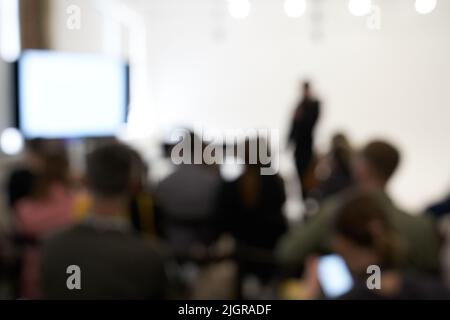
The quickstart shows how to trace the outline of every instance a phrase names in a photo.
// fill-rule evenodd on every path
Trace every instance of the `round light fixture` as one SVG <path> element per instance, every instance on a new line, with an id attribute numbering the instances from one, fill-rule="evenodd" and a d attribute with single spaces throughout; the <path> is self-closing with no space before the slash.
<path id="1" fill-rule="evenodd" d="M 228 6 L 229 12 L 232 17 L 236 19 L 243 19 L 248 17 L 250 13 L 251 9 L 251 4 L 249 0 L 228 0 Z"/>
<path id="2" fill-rule="evenodd" d="M 16 155 L 20 153 L 23 149 L 24 147 L 24 140 L 22 135 L 17 129 L 13 128 L 8 128 L 3 131 L 0 137 L 0 147 L 3 153 L 7 154 L 8 155 Z"/>
<path id="3" fill-rule="evenodd" d="M 372 7 L 372 1 L 370 0 L 349 0 L 348 7 L 351 14 L 355 16 L 363 16 L 367 14 L 371 11 Z"/>
<path id="4" fill-rule="evenodd" d="M 284 6 L 284 10 L 287 16 L 292 18 L 296 18 L 300 17 L 305 13 L 306 9 L 306 0 L 285 0 Z"/>
<path id="5" fill-rule="evenodd" d="M 428 14 L 430 13 L 436 8 L 437 4 L 437 0 L 416 0 L 415 3 L 415 7 L 416 11 L 420 14 Z"/>

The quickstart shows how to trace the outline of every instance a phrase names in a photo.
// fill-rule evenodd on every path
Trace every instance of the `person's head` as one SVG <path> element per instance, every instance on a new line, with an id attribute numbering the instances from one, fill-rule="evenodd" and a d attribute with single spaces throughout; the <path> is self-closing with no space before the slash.
<path id="1" fill-rule="evenodd" d="M 387 214 L 382 206 L 371 195 L 364 193 L 358 193 L 338 208 L 333 223 L 333 229 L 332 246 L 335 252 L 342 256 L 348 265 L 353 275 L 358 277 L 366 274 L 367 267 L 371 265 L 377 265 L 381 268 L 391 268 L 396 266 L 399 254 L 397 236 L 389 221 Z"/>
<path id="2" fill-rule="evenodd" d="M 311 85 L 309 81 L 303 81 L 301 85 L 301 90 L 304 97 L 305 98 L 310 98 L 312 93 L 311 92 Z"/>
<path id="3" fill-rule="evenodd" d="M 400 153 L 396 147 L 385 141 L 373 141 L 366 145 L 356 156 L 354 163 L 354 171 L 355 179 L 361 187 L 371 189 L 384 189 L 387 184 L 399 165 L 400 159 Z"/>
<path id="4" fill-rule="evenodd" d="M 331 144 L 330 153 L 334 162 L 334 165 L 339 166 L 343 170 L 344 170 L 347 175 L 351 176 L 351 163 L 352 149 L 350 144 L 345 134 L 341 133 L 336 133 L 332 138 Z"/>
<path id="5" fill-rule="evenodd" d="M 95 200 L 110 201 L 120 201 L 123 203 L 127 203 L 132 194 L 140 176 L 140 166 L 143 162 L 137 152 L 125 145 L 118 143 L 114 143 L 99 147 L 87 156 L 86 178 L 88 187 Z"/>
<path id="6" fill-rule="evenodd" d="M 30 139 L 32 140 L 27 140 L 25 143 L 25 153 L 26 159 L 29 163 L 31 167 L 40 166 L 41 162 L 41 160 L 44 148 L 44 140 L 40 139 Z"/>
<path id="7" fill-rule="evenodd" d="M 332 137 L 331 142 L 331 149 L 344 148 L 349 149 L 350 147 L 350 143 L 347 137 L 344 133 L 340 132 L 336 132 Z"/>
<path id="8" fill-rule="evenodd" d="M 27 163 L 35 178 L 33 189 L 33 196 L 38 198 L 46 196 L 51 187 L 56 184 L 68 186 L 70 182 L 70 170 L 68 154 L 66 149 L 63 143 L 59 141 L 53 141 L 36 139 L 27 142 Z"/>
<path id="9" fill-rule="evenodd" d="M 67 151 L 63 140 L 48 140 L 40 138 L 36 138 L 34 139 L 26 140 L 25 145 L 25 160 L 30 169 L 34 171 L 38 171 L 44 168 L 45 158 L 57 154 L 63 154 L 67 156 Z"/>

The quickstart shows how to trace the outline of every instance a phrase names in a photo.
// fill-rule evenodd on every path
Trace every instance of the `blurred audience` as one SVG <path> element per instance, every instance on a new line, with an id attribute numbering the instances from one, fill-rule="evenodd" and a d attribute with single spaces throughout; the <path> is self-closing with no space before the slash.
<path id="1" fill-rule="evenodd" d="M 340 298 L 345 299 L 450 299 L 450 293 L 437 278 L 415 272 L 406 272 L 401 269 L 401 262 L 402 252 L 404 243 L 401 242 L 401 235 L 396 229 L 389 218 L 389 213 L 372 196 L 362 193 L 355 196 L 338 209 L 333 224 L 332 249 L 344 258 L 354 278 L 354 286 L 350 292 Z M 378 288 L 369 289 L 367 283 L 368 275 L 367 271 L 369 266 L 376 266 L 380 268 L 380 279 Z"/>
<path id="2" fill-rule="evenodd" d="M 132 227 L 127 214 L 136 181 L 139 162 L 137 153 L 125 145 L 119 144 L 112 144 L 100 147 L 88 156 L 86 174 L 87 185 L 92 197 L 91 211 L 86 220 L 48 238 L 44 244 L 43 251 L 42 272 L 44 297 L 50 299 L 158 299 L 166 297 L 167 283 L 164 258 L 156 244 L 144 241 L 132 232 Z M 79 266 L 82 274 L 82 290 L 69 290 L 66 283 L 68 277 L 67 268 L 73 265 Z"/>
<path id="3" fill-rule="evenodd" d="M 387 194 L 386 186 L 394 173 L 400 161 L 400 153 L 395 147 L 385 141 L 373 141 L 368 144 L 358 153 L 353 161 L 353 169 L 356 182 L 359 188 L 366 191 L 388 212 L 387 217 L 398 232 L 401 239 L 405 246 L 405 252 L 402 265 L 406 268 L 436 274 L 439 270 L 439 241 L 437 232 L 431 220 L 423 216 L 413 216 L 399 209 Z M 277 249 L 277 257 L 281 266 L 291 271 L 300 270 L 309 255 L 321 253 L 330 251 L 330 239 L 332 222 L 337 208 L 355 193 L 355 188 L 350 188 L 325 200 L 321 203 L 319 212 L 307 223 L 296 226 L 281 239 Z"/>
<path id="4" fill-rule="evenodd" d="M 318 278 L 318 255 L 333 253 L 343 257 L 351 272 L 355 286 L 341 299 L 411 299 L 450 298 L 442 278 L 448 280 L 450 225 L 448 199 L 429 207 L 428 214 L 412 215 L 403 211 L 390 199 L 388 185 L 400 162 L 400 152 L 389 142 L 375 140 L 355 152 L 345 134 L 338 133 L 333 136 L 329 152 L 323 157 L 315 157 L 313 152 L 314 130 L 320 114 L 320 102 L 313 97 L 309 83 L 303 83 L 303 99 L 296 110 L 289 138 L 295 147 L 295 159 L 304 197 L 312 198 L 317 213 L 289 229 L 285 215 L 286 194 L 283 180 L 279 174 L 263 175 L 262 151 L 270 154 L 266 141 L 258 137 L 233 146 L 244 161 L 243 172 L 233 180 L 223 180 L 218 165 L 208 165 L 203 157 L 206 146 L 193 132 L 186 132 L 177 145 L 168 150 L 175 170 L 152 189 L 148 176 L 148 165 L 137 151 L 113 139 L 92 144 L 92 153 L 87 156 L 84 176 L 77 180 L 72 177 L 64 141 L 31 140 L 26 143 L 25 162 L 14 168 L 6 183 L 6 194 L 11 213 L 11 236 L 3 232 L 0 238 L 0 284 L 10 281 L 12 298 L 81 299 L 160 299 L 177 297 L 197 299 L 274 298 L 284 297 L 279 284 L 295 282 L 305 269 L 304 293 L 298 297 L 319 299 L 323 297 Z M 381 289 L 371 290 L 366 287 L 367 269 L 371 264 L 381 268 Z M 67 283 L 70 273 L 78 268 L 81 272 L 82 290 L 71 290 Z"/>
<path id="5" fill-rule="evenodd" d="M 317 255 L 334 252 L 342 256 L 350 268 L 355 284 L 352 291 L 341 298 L 360 299 L 448 298 L 447 293 L 438 277 L 441 265 L 445 265 L 446 254 L 440 247 L 438 230 L 428 215 L 412 216 L 398 208 L 387 193 L 387 186 L 400 161 L 400 152 L 388 142 L 374 140 L 357 152 L 353 151 L 346 137 L 337 133 L 333 138 L 330 151 L 322 161 L 319 187 L 309 194 L 317 199 L 319 211 L 308 220 L 289 229 L 283 210 L 286 198 L 283 180 L 279 175 L 261 175 L 262 161 L 252 162 L 251 151 L 261 156 L 262 138 L 245 140 L 244 171 L 234 181 L 223 181 L 217 166 L 189 162 L 177 165 L 174 172 L 158 184 L 154 193 L 149 189 L 147 164 L 135 150 L 117 142 L 102 144 L 87 156 L 86 172 L 77 189 L 73 187 L 67 154 L 62 143 L 39 140 L 28 142 L 26 163 L 11 174 L 7 186 L 8 199 L 12 210 L 14 255 L 6 242 L 2 240 L 2 270 L 15 284 L 14 297 L 60 299 L 156 299 L 172 297 L 219 299 L 276 297 L 277 284 L 287 275 L 299 275 L 305 266 L 310 298 L 320 298 L 320 286 L 317 279 Z M 368 290 L 365 283 L 367 265 L 379 265 L 382 271 L 382 290 Z M 69 290 L 67 286 L 68 268 L 74 265 L 81 269 L 83 290 Z M 194 133 L 187 133 L 181 142 L 183 152 L 189 152 L 194 161 L 195 145 L 206 147 Z M 3 260 L 18 256 L 13 272 Z M 84 189 L 82 206 L 79 201 L 79 189 Z M 177 259 L 169 263 L 172 253 Z M 180 286 L 172 287 L 173 279 Z M 166 244 L 156 243 L 156 237 Z"/>
<path id="6" fill-rule="evenodd" d="M 19 278 L 18 296 L 24 298 L 36 298 L 40 296 L 40 280 L 39 273 L 41 240 L 50 233 L 71 223 L 73 219 L 74 195 L 71 187 L 68 157 L 66 151 L 62 145 L 56 142 L 46 142 L 37 140 L 28 143 L 27 167 L 14 171 L 8 183 L 10 204 L 13 211 L 14 241 L 19 254 L 19 259 L 17 265 Z"/>

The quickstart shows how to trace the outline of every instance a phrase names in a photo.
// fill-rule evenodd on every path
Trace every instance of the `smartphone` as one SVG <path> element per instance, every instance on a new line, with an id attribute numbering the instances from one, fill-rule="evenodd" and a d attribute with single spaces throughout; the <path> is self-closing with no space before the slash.
<path id="1" fill-rule="evenodd" d="M 318 276 L 321 287 L 324 294 L 328 298 L 336 298 L 346 293 L 352 289 L 353 285 L 353 279 L 344 259 L 341 256 L 333 254 L 320 257 L 318 264 Z"/>

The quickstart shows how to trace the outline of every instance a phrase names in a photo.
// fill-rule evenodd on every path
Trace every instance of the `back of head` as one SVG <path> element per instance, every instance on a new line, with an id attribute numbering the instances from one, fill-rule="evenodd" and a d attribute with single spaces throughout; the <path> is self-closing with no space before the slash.
<path id="1" fill-rule="evenodd" d="M 27 152 L 34 154 L 39 155 L 43 154 L 45 147 L 45 140 L 38 138 L 35 139 L 27 140 L 25 144 L 25 145 Z"/>
<path id="2" fill-rule="evenodd" d="M 302 83 L 304 91 L 305 90 L 309 90 L 311 86 L 310 82 L 307 80 Z"/>
<path id="3" fill-rule="evenodd" d="M 67 184 L 69 179 L 69 161 L 68 156 L 66 152 L 58 152 L 56 153 L 50 153 L 46 154 L 43 158 L 44 162 L 42 173 L 43 178 L 47 180 L 51 183 L 52 182 L 58 182 L 63 184 Z"/>
<path id="4" fill-rule="evenodd" d="M 337 133 L 332 137 L 330 153 L 336 165 L 348 175 L 352 174 L 351 173 L 351 162 L 352 150 L 349 142 L 346 136 L 341 133 Z"/>
<path id="5" fill-rule="evenodd" d="M 375 256 L 378 263 L 385 267 L 391 267 L 397 264 L 399 244 L 397 240 L 397 235 L 389 220 L 388 215 L 383 206 L 369 193 L 358 192 L 358 193 L 346 201 L 337 211 L 333 223 L 333 227 L 335 235 L 343 239 L 353 247 L 359 248 L 371 253 Z M 351 265 L 355 265 L 359 261 L 346 261 Z M 358 257 L 354 260 L 364 260 Z M 361 266 L 365 271 L 366 266 Z M 354 249 L 349 252 L 356 252 Z"/>
<path id="6" fill-rule="evenodd" d="M 34 149 L 32 151 L 36 159 L 33 160 L 36 161 L 34 165 L 32 163 L 32 169 L 36 179 L 33 189 L 33 195 L 38 198 L 42 196 L 46 196 L 51 187 L 55 184 L 66 186 L 69 186 L 70 182 L 70 169 L 68 153 L 65 147 L 62 143 L 35 140 L 32 144 Z"/>
<path id="7" fill-rule="evenodd" d="M 333 135 L 331 142 L 331 149 L 344 148 L 350 149 L 350 143 L 347 137 L 344 133 L 338 132 Z"/>
<path id="8" fill-rule="evenodd" d="M 311 94 L 311 83 L 307 80 L 302 82 L 302 89 L 304 98 L 310 98 Z"/>
<path id="9" fill-rule="evenodd" d="M 366 145 L 361 152 L 361 155 L 370 167 L 372 171 L 379 179 L 385 183 L 387 183 L 392 176 L 396 170 L 400 162 L 400 153 L 396 147 L 389 143 L 384 141 L 373 141 Z"/>
<path id="10" fill-rule="evenodd" d="M 134 175 L 134 167 L 139 156 L 136 151 L 125 145 L 118 143 L 105 145 L 98 148 L 88 155 L 86 172 L 88 185 L 92 193 L 96 196 L 104 198 L 113 198 L 126 196 L 130 195 L 132 187 Z"/>

